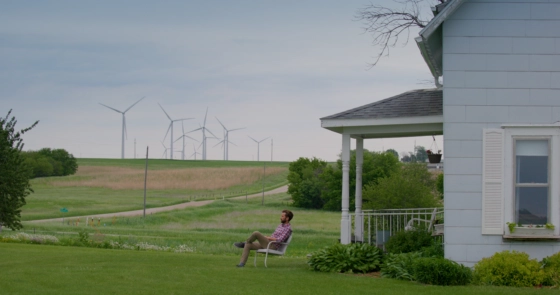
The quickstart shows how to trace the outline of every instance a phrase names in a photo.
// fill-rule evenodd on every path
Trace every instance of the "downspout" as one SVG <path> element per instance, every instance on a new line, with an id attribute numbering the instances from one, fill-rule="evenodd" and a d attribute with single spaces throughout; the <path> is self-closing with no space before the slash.
<path id="1" fill-rule="evenodd" d="M 415 40 L 420 50 L 420 52 L 426 63 L 427 64 L 434 79 L 434 83 L 438 89 L 440 89 L 444 86 L 439 82 L 439 77 L 441 76 L 437 69 L 437 68 L 434 64 L 433 58 L 431 54 L 427 45 L 427 42 L 421 34 L 420 36 L 416 37 Z"/>

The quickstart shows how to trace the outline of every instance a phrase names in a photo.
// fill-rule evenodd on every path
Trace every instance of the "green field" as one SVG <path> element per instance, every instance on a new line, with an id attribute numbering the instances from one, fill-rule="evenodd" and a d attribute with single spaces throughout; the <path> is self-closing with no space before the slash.
<path id="1" fill-rule="evenodd" d="M 30 182 L 35 192 L 26 198 L 27 204 L 22 211 L 22 220 L 30 220 L 89 215 L 94 214 L 126 211 L 142 209 L 144 196 L 143 185 L 143 173 L 145 166 L 145 160 L 137 159 L 78 159 L 78 166 L 84 168 L 100 167 L 104 169 L 103 174 L 111 173 L 111 169 L 115 170 L 124 168 L 136 170 L 141 174 L 139 186 L 133 189 L 114 189 L 108 186 L 80 186 L 80 182 L 94 181 L 100 175 L 81 175 L 79 169 L 78 174 L 64 177 L 51 177 L 34 179 Z M 210 199 L 237 196 L 260 192 L 263 188 L 263 181 L 260 175 L 260 179 L 218 189 L 191 189 L 187 186 L 181 189 L 153 188 L 162 179 L 148 180 L 146 208 L 150 208 L 171 205 L 195 200 Z M 260 174 L 262 167 L 281 169 L 278 173 L 265 177 L 264 184 L 266 191 L 286 184 L 288 162 L 223 161 L 194 161 L 160 160 L 149 160 L 148 169 L 148 177 L 166 170 L 171 171 L 197 169 L 196 171 L 203 169 L 239 168 L 243 169 L 256 168 Z M 215 179 L 207 180 L 218 182 L 225 176 L 217 175 Z M 64 215 L 60 212 L 60 208 L 66 208 L 70 211 Z M 56 186 L 62 181 L 66 182 L 67 186 Z M 71 185 L 76 182 L 76 186 Z"/>
<path id="2" fill-rule="evenodd" d="M 485 287 L 477 286 L 447 287 L 424 285 L 412 282 L 381 278 L 377 275 L 322 273 L 311 271 L 306 262 L 309 253 L 338 242 L 340 227 L 340 213 L 314 210 L 305 210 L 292 207 L 290 196 L 285 193 L 265 196 L 263 205 L 261 198 L 217 200 L 206 206 L 189 208 L 140 217 L 114 217 L 98 220 L 88 227 L 83 220 L 76 226 L 76 218 L 67 218 L 64 223 L 52 221 L 48 222 L 24 221 L 24 231 L 15 232 L 4 230 L 0 235 L 1 240 L 13 242 L 0 244 L 2 278 L 0 282 L 0 294 L 245 294 L 249 293 L 328 294 L 557 294 L 558 290 L 528 288 Z M 258 261 L 258 268 L 253 266 L 253 255 L 245 268 L 236 268 L 241 252 L 232 242 L 244 240 L 255 229 L 269 235 L 278 224 L 281 210 L 287 208 L 294 212 L 292 223 L 294 237 L 284 257 L 269 257 L 268 268 L 264 268 L 262 256 Z M 55 245 L 37 245 L 38 239 L 24 243 L 14 243 L 12 238 L 21 232 L 58 238 Z M 90 212 L 106 212 L 117 204 L 113 196 L 91 204 Z M 131 250 L 98 248 L 110 242 L 133 246 Z M 66 188 L 55 187 L 49 201 L 58 204 L 64 198 L 57 198 Z M 78 203 L 98 191 L 83 187 L 83 194 L 75 197 Z M 31 198 L 28 206 L 35 204 L 38 211 L 50 208 Z M 107 160 L 91 160 L 112 167 Z M 189 249 L 177 254 L 172 249 Z M 165 163 L 157 169 L 166 170 Z M 119 164 L 135 162 L 126 160 Z M 177 165 L 172 160 L 169 165 Z"/>
<path id="3" fill-rule="evenodd" d="M 339 236 L 340 213 L 309 210 L 300 210 L 289 206 L 290 196 L 284 193 L 265 197 L 264 207 L 261 203 L 261 198 L 255 198 L 246 200 L 218 200 L 206 206 L 166 212 L 150 215 L 144 219 L 140 216 L 134 217 L 118 217 L 99 220 L 99 227 L 96 220 L 94 227 L 85 226 L 85 220 L 81 220 L 79 226 L 68 225 L 68 222 L 75 223 L 76 218 L 68 218 L 64 225 L 60 222 L 24 222 L 25 232 L 54 235 L 61 239 L 68 238 L 76 238 L 79 231 L 87 231 L 91 237 L 100 236 L 104 239 L 125 242 L 132 244 L 143 242 L 159 246 L 171 246 L 184 245 L 196 249 L 196 253 L 224 255 L 239 255 L 239 249 L 232 247 L 233 242 L 244 240 L 251 233 L 256 230 L 266 233 L 271 233 L 278 224 L 281 210 L 288 208 L 294 210 L 295 216 L 291 226 L 297 232 L 290 248 L 290 255 L 301 257 L 324 246 L 336 243 Z"/>

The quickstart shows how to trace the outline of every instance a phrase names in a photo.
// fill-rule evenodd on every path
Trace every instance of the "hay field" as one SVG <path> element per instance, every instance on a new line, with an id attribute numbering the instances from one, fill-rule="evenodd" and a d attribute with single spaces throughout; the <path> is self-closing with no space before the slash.
<path id="1" fill-rule="evenodd" d="M 29 220 L 61 217 L 60 208 L 68 208 L 67 217 L 143 209 L 145 160 L 95 159 L 78 159 L 78 172 L 74 175 L 62 177 L 49 177 L 32 179 L 31 184 L 35 192 L 26 198 L 27 204 L 22 209 L 22 220 Z M 189 161 L 149 160 L 146 207 L 151 208 L 176 204 L 192 200 L 211 199 L 222 196 L 230 197 L 260 192 L 263 188 L 263 162 L 234 161 Z M 288 163 L 275 162 L 266 164 L 266 175 L 264 179 L 265 190 L 276 188 L 287 183 Z"/>
<path id="2" fill-rule="evenodd" d="M 225 167 L 223 168 L 197 168 L 156 170 L 148 171 L 147 188 L 155 190 L 166 190 L 181 189 L 203 191 L 223 190 L 232 187 L 237 186 L 250 185 L 262 179 L 263 175 L 263 169 L 259 167 Z M 117 190 L 137 190 L 144 188 L 144 170 L 124 167 L 96 166 L 80 166 L 74 177 L 51 179 L 48 184 L 57 187 L 86 187 L 107 188 Z M 265 178 L 280 174 L 288 169 L 281 167 L 271 167 L 266 169 Z"/>

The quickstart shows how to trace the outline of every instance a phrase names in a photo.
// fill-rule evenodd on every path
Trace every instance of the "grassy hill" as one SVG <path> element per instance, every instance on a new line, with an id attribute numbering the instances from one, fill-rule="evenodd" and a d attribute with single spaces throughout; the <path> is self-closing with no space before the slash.
<path id="1" fill-rule="evenodd" d="M 29 220 L 62 217 L 61 208 L 67 208 L 69 212 L 64 216 L 74 216 L 135 210 L 143 208 L 145 159 L 78 159 L 78 172 L 74 175 L 63 177 L 50 177 L 34 179 L 30 182 L 35 192 L 27 198 L 27 204 L 22 211 L 22 220 Z M 158 207 L 196 200 L 238 196 L 262 191 L 263 187 L 267 190 L 287 184 L 288 162 L 221 161 L 191 161 L 150 159 L 148 163 L 147 194 L 147 208 Z"/>

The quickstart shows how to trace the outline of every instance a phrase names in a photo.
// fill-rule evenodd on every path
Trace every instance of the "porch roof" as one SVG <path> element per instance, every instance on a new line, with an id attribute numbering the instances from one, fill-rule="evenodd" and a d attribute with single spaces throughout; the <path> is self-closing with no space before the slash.
<path id="1" fill-rule="evenodd" d="M 347 133 L 356 138 L 383 138 L 416 136 L 437 135 L 443 134 L 443 110 L 442 105 L 443 95 L 441 89 L 421 89 L 410 91 L 385 99 L 329 116 L 321 118 L 321 126 L 326 129 L 342 134 Z"/>

